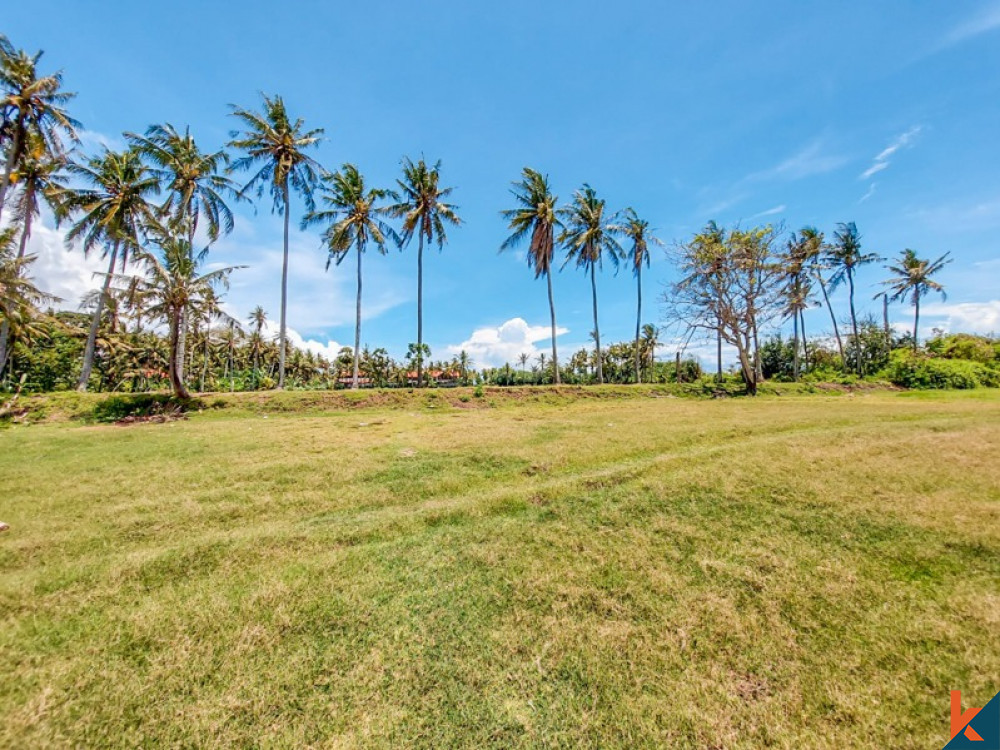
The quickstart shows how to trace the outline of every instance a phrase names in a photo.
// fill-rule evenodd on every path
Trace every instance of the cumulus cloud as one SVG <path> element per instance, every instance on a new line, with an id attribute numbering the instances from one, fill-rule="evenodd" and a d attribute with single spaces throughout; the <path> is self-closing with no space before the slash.
<path id="1" fill-rule="evenodd" d="M 39 288 L 62 299 L 55 306 L 59 309 L 76 310 L 83 296 L 103 283 L 103 274 L 107 272 L 108 259 L 102 259 L 99 248 L 86 257 L 78 246 L 68 251 L 64 243 L 64 233 L 36 221 L 26 251 L 36 257 L 31 272 Z"/>
<path id="2" fill-rule="evenodd" d="M 327 339 L 326 343 L 313 338 L 306 338 L 293 328 L 288 327 L 286 331 L 289 345 L 305 351 L 310 351 L 329 360 L 335 359 L 344 345 L 334 340 Z M 262 328 L 262 336 L 277 341 L 280 329 L 280 322 L 268 320 Z"/>
<path id="3" fill-rule="evenodd" d="M 506 363 L 515 364 L 520 354 L 525 353 L 533 360 L 543 351 L 548 351 L 547 347 L 539 348 L 535 344 L 551 339 L 551 328 L 547 325 L 530 325 L 522 318 L 518 317 L 509 320 L 496 327 L 483 327 L 475 329 L 467 340 L 458 345 L 449 345 L 446 349 L 449 354 L 456 355 L 464 350 L 470 355 L 477 367 L 498 367 Z M 569 329 L 557 326 L 556 332 L 558 336 L 568 333 Z"/>
<path id="4" fill-rule="evenodd" d="M 1000 298 L 983 302 L 943 303 L 932 303 L 921 307 L 922 318 L 927 319 L 935 326 L 946 330 L 985 334 L 1000 332 Z"/>
<path id="5" fill-rule="evenodd" d="M 922 129 L 920 126 L 915 126 L 896 137 L 888 146 L 875 156 L 871 165 L 860 175 L 860 179 L 867 179 L 888 167 L 892 156 L 901 149 L 909 147 Z"/>

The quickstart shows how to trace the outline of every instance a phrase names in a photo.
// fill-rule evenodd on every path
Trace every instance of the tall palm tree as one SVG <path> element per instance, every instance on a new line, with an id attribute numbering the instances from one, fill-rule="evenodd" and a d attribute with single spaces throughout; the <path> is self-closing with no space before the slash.
<path id="1" fill-rule="evenodd" d="M 22 50 L 15 50 L 4 37 L 0 41 L 0 104 L 7 122 L 9 143 L 5 143 L 6 157 L 0 184 L 0 217 L 3 212 L 14 171 L 25 154 L 30 134 L 34 133 L 43 140 L 50 154 L 62 154 L 62 137 L 77 141 L 76 130 L 79 125 L 62 107 L 76 95 L 62 90 L 62 72 L 49 75 L 39 75 L 38 64 L 43 52 L 31 55 Z"/>
<path id="2" fill-rule="evenodd" d="M 551 278 L 555 247 L 555 230 L 562 227 L 557 214 L 557 196 L 553 195 L 549 186 L 548 177 L 530 168 L 524 167 L 520 181 L 513 182 L 511 192 L 517 203 L 517 208 L 501 211 L 501 216 L 508 221 L 508 229 L 513 233 L 501 244 L 501 251 L 518 246 L 526 238 L 530 238 L 527 256 L 528 265 L 535 270 L 535 279 L 544 274 L 546 278 L 550 311 L 552 358 L 555 385 L 561 383 L 556 341 L 557 330 Z"/>
<path id="3" fill-rule="evenodd" d="M 461 222 L 455 205 L 443 201 L 454 191 L 452 187 L 440 188 L 440 161 L 429 167 L 423 157 L 415 163 L 405 156 L 402 163 L 403 178 L 396 181 L 401 194 L 394 196 L 398 202 L 389 207 L 389 214 L 402 220 L 400 239 L 401 244 L 409 244 L 415 234 L 418 238 L 417 319 L 417 386 L 422 385 L 423 358 L 422 311 L 422 261 L 424 242 L 436 242 L 440 251 L 446 242 L 446 225 L 459 226 Z"/>
<path id="4" fill-rule="evenodd" d="M 188 320 L 207 315 L 217 304 L 216 287 L 228 287 L 228 277 L 237 267 L 228 267 L 201 273 L 208 249 L 195 253 L 188 239 L 182 235 L 156 229 L 152 236 L 152 242 L 159 250 L 158 254 L 139 250 L 138 256 L 145 262 L 146 274 L 143 284 L 152 303 L 147 313 L 167 322 L 170 348 L 168 374 L 175 396 L 180 399 L 191 398 L 185 383 L 183 340 L 182 331 Z"/>
<path id="5" fill-rule="evenodd" d="M 642 299 L 642 291 L 641 272 L 644 265 L 648 268 L 650 263 L 650 256 L 649 245 L 663 246 L 662 241 L 653 234 L 648 221 L 639 218 L 634 209 L 630 207 L 623 212 L 623 223 L 616 228 L 619 233 L 630 240 L 632 245 L 628 255 L 629 264 L 637 283 L 637 311 L 635 341 L 635 372 L 636 384 L 641 382 L 640 366 L 641 368 L 640 348 Z"/>
<path id="6" fill-rule="evenodd" d="M 360 369 L 362 289 L 362 257 L 370 241 L 381 254 L 387 253 L 386 242 L 391 239 L 398 243 L 399 239 L 394 231 L 381 217 L 388 213 L 388 207 L 377 205 L 390 194 L 386 189 L 366 188 L 364 178 L 354 164 L 344 164 L 340 171 L 324 177 L 321 187 L 324 208 L 307 213 L 303 221 L 303 227 L 319 223 L 327 224 L 323 237 L 323 242 L 328 251 L 327 270 L 333 260 L 339 265 L 353 247 L 356 251 L 357 265 L 357 286 L 355 340 L 353 352 L 353 366 L 352 389 L 359 388 Z"/>
<path id="7" fill-rule="evenodd" d="M 833 270 L 830 280 L 831 288 L 835 289 L 846 280 L 849 290 L 849 303 L 852 328 L 855 345 L 855 369 L 858 375 L 862 375 L 862 369 L 857 319 L 854 302 L 855 290 L 855 275 L 859 267 L 882 260 L 876 253 L 863 253 L 861 245 L 861 237 L 854 222 L 839 223 L 834 236 L 834 242 L 826 248 L 826 260 Z"/>
<path id="8" fill-rule="evenodd" d="M 287 284 L 288 272 L 290 193 L 293 189 L 303 197 L 308 211 L 314 209 L 313 192 L 321 166 L 304 152 L 318 143 L 324 129 L 305 130 L 303 119 L 292 120 L 288 114 L 283 100 L 280 96 L 270 97 L 262 94 L 262 111 L 258 112 L 234 106 L 232 114 L 243 124 L 244 132 L 233 131 L 228 146 L 246 154 L 232 161 L 232 171 L 256 170 L 240 192 L 243 196 L 255 188 L 258 198 L 262 196 L 266 185 L 273 199 L 273 208 L 282 214 L 284 221 L 279 344 L 279 388 L 284 388 L 287 339 Z"/>
<path id="9" fill-rule="evenodd" d="M 55 210 L 58 206 L 58 196 L 65 188 L 61 180 L 66 164 L 65 157 L 60 154 L 51 154 L 41 136 L 30 131 L 24 152 L 11 179 L 12 183 L 21 187 L 14 200 L 14 224 L 21 227 L 19 246 L 16 258 L 24 258 L 31 233 L 33 220 L 39 215 L 42 200 Z M 0 350 L 6 351 L 10 332 L 10 323 L 5 319 L 0 325 Z"/>
<path id="10" fill-rule="evenodd" d="M 10 355 L 9 335 L 12 328 L 29 328 L 39 305 L 57 299 L 39 290 L 28 275 L 28 269 L 35 259 L 32 255 L 15 254 L 14 247 L 16 234 L 13 226 L 0 231 L 0 320 L 8 336 L 0 342 L 0 377 L 3 373 Z"/>
<path id="11" fill-rule="evenodd" d="M 111 257 L 101 297 L 94 312 L 85 349 L 78 390 L 85 391 L 92 371 L 97 335 L 104 304 L 117 261 L 124 272 L 130 252 L 139 250 L 139 233 L 146 223 L 153 220 L 155 210 L 148 200 L 159 191 L 158 179 L 145 166 L 135 148 L 116 153 L 105 148 L 103 153 L 82 164 L 70 163 L 68 171 L 88 186 L 59 192 L 60 208 L 57 218 L 62 219 L 74 213 L 82 214 L 66 234 L 67 247 L 80 239 L 85 255 L 100 245 L 102 257 Z"/>
<path id="12" fill-rule="evenodd" d="M 161 216 L 181 229 L 192 244 L 201 218 L 205 220 L 209 240 L 215 242 L 222 232 L 229 234 L 234 228 L 233 214 L 226 202 L 226 196 L 234 196 L 239 199 L 237 185 L 223 173 L 229 161 L 225 151 L 202 152 L 187 128 L 181 134 L 170 123 L 150 126 L 144 135 L 125 133 L 128 140 L 150 163 L 152 173 L 160 180 L 161 188 L 166 191 L 166 199 L 161 209 Z"/>
<path id="13" fill-rule="evenodd" d="M 614 236 L 616 229 L 612 219 L 605 218 L 605 201 L 598 198 L 593 188 L 586 183 L 575 193 L 572 203 L 559 211 L 565 225 L 558 241 L 565 246 L 567 251 L 566 263 L 573 261 L 590 274 L 592 293 L 597 376 L 599 384 L 604 382 L 599 327 L 595 268 L 601 265 L 605 255 L 617 267 L 623 251 Z"/>
<path id="14" fill-rule="evenodd" d="M 896 275 L 882 283 L 889 287 L 890 301 L 905 301 L 908 297 L 914 306 L 915 312 L 913 335 L 913 348 L 915 352 L 918 347 L 918 339 L 920 304 L 921 298 L 932 292 L 937 292 L 946 297 L 943 285 L 931 278 L 950 262 L 950 253 L 946 253 L 934 261 L 918 258 L 916 252 L 906 248 L 900 255 L 896 264 L 888 266 L 888 270 Z"/>

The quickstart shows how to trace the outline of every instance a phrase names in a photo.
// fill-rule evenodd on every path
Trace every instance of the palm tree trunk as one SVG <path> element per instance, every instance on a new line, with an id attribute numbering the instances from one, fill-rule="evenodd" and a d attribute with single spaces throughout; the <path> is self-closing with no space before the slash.
<path id="1" fill-rule="evenodd" d="M 353 355 L 353 376 L 352 389 L 359 389 L 359 359 L 362 303 L 362 246 L 359 244 L 357 248 L 357 289 L 356 312 L 355 343 Z"/>
<path id="2" fill-rule="evenodd" d="M 717 321 L 717 325 L 716 329 L 717 335 L 717 380 L 720 381 L 723 379 L 722 346 L 721 321 Z"/>
<path id="3" fill-rule="evenodd" d="M 116 239 L 113 245 L 109 267 L 101 294 L 98 298 L 97 305 L 91 323 L 85 348 L 82 368 L 77 387 L 78 391 L 83 392 L 87 390 L 89 378 L 93 368 L 97 336 L 105 302 L 108 296 L 119 247 L 119 243 Z"/>
<path id="4" fill-rule="evenodd" d="M 552 359 L 552 364 L 554 371 L 554 383 L 557 385 L 561 384 L 560 372 L 557 352 L 556 335 L 557 337 L 556 321 L 551 278 L 551 268 L 547 268 L 546 273 L 549 305 L 550 309 L 551 331 Z"/>
<path id="5" fill-rule="evenodd" d="M 418 290 L 417 331 L 417 387 L 422 387 L 423 360 L 422 317 L 422 259 L 424 239 L 422 232 L 419 232 L 418 243 Z"/>
<path id="6" fill-rule="evenodd" d="M 793 314 L 793 373 L 793 380 L 798 382 L 800 369 L 799 348 L 799 312 L 797 309 Z"/>
<path id="7" fill-rule="evenodd" d="M 278 388 L 283 390 L 285 383 L 286 337 L 287 286 L 289 246 L 289 217 L 290 211 L 288 182 L 286 177 L 282 189 L 284 209 L 283 246 L 283 257 L 282 274 L 279 346 L 279 377 Z"/>
<path id="8" fill-rule="evenodd" d="M 27 208 L 24 220 L 24 225 L 22 229 L 17 257 L 19 260 L 25 256 L 27 243 L 30 238 L 31 234 L 32 215 L 31 206 L 34 200 L 34 185 L 30 183 L 25 187 L 24 204 Z"/>
<path id="9" fill-rule="evenodd" d="M 209 367 L 210 349 L 210 327 L 207 326 L 205 334 L 204 347 L 203 365 L 200 377 L 199 391 L 203 393 L 205 392 L 205 384 Z"/>
<path id="10" fill-rule="evenodd" d="M 0 218 L 2 218 L 3 209 L 5 205 L 7 195 L 15 162 L 15 158 L 21 149 L 24 130 L 25 116 L 23 111 L 19 111 L 18 117 L 15 124 L 15 138 L 7 157 L 0 187 Z"/>
<path id="11" fill-rule="evenodd" d="M 0 326 L 0 377 L 2 377 L 6 366 L 9 353 L 8 350 L 10 331 L 9 322 L 5 319 Z M 18 261 L 25 256 L 27 242 L 30 236 L 32 215 L 29 209 L 25 216 L 19 246 L 19 250 L 17 255 Z M 27 193 L 24 197 L 27 205 L 30 206 L 33 194 L 33 188 L 30 183 L 26 189 Z"/>
<path id="12" fill-rule="evenodd" d="M 861 343 L 859 338 L 855 308 L 854 301 L 854 289 L 853 274 L 848 270 L 849 296 L 849 302 L 854 343 L 854 348 L 855 370 L 858 375 L 862 375 L 861 356 Z"/>
<path id="13" fill-rule="evenodd" d="M 919 314 L 920 297 L 918 289 L 914 289 L 915 318 L 914 322 L 913 341 L 913 349 L 916 353 L 918 349 Z"/>
<path id="14" fill-rule="evenodd" d="M 635 375 L 637 384 L 641 383 L 640 356 L 640 338 L 641 316 L 642 296 L 641 273 L 641 263 L 636 267 L 637 275 L 637 312 L 635 342 Z"/>
<path id="15" fill-rule="evenodd" d="M 800 327 L 802 342 L 802 347 L 804 370 L 809 371 L 809 357 L 804 319 L 804 314 L 803 310 L 799 310 L 798 313 L 800 321 Z"/>
<path id="16" fill-rule="evenodd" d="M 839 331 L 834 311 L 831 304 L 825 283 L 820 272 L 816 270 L 815 274 L 820 286 L 827 307 L 830 314 L 834 332 L 842 364 L 842 366 L 846 365 L 843 344 Z"/>
<path id="17" fill-rule="evenodd" d="M 590 265 L 594 323 L 594 332 L 596 348 L 597 368 L 597 377 L 599 385 L 604 383 L 603 371 L 598 318 L 597 293 L 596 286 L 595 266 L 592 262 Z"/>
<path id="18" fill-rule="evenodd" d="M 190 395 L 184 383 L 184 333 L 185 327 L 183 310 L 176 310 L 172 316 L 170 336 L 171 347 L 170 352 L 170 360 L 168 364 L 170 382 L 176 398 L 183 400 L 189 399 Z"/>
<path id="19" fill-rule="evenodd" d="M 888 317 L 888 295 L 883 293 L 883 326 L 886 348 L 887 357 L 891 352 L 892 344 L 891 334 Z"/>

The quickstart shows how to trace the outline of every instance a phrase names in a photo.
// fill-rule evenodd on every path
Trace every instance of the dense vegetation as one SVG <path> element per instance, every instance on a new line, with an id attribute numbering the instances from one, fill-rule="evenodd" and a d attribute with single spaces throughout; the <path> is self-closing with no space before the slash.
<path id="1" fill-rule="evenodd" d="M 657 362 L 663 329 L 643 322 L 642 271 L 661 239 L 632 208 L 612 212 L 591 185 L 584 185 L 562 206 L 545 176 L 527 167 L 511 191 L 515 207 L 501 212 L 510 232 L 501 249 L 527 244 L 526 260 L 537 276 L 546 276 L 552 331 L 551 353 L 529 363 L 526 354 L 500 368 L 480 370 L 465 352 L 447 361 L 434 360 L 423 334 L 423 253 L 426 246 L 444 247 L 449 229 L 463 224 L 439 163 L 403 158 L 401 175 L 393 189 L 371 186 L 353 163 L 329 172 L 310 155 L 324 133 L 291 116 L 281 96 L 263 96 L 258 109 L 232 108 L 237 128 L 224 148 L 205 151 L 188 131 L 166 123 L 123 134 L 128 148 L 87 155 L 78 151 L 77 123 L 66 110 L 74 95 L 63 89 L 61 73 L 46 75 L 39 70 L 41 55 L 19 50 L 0 35 L 0 150 L 3 166 L 0 203 L 0 275 L 0 386 L 5 390 L 78 390 L 139 391 L 169 387 L 182 400 L 192 391 L 489 383 L 514 384 L 690 381 L 702 376 L 697 361 Z M 918 345 L 920 300 L 945 290 L 934 277 L 950 258 L 924 259 L 908 248 L 888 267 L 881 333 L 856 307 L 857 273 L 882 258 L 864 247 L 856 225 L 840 223 L 830 239 L 811 226 L 789 235 L 774 226 L 726 229 L 713 224 L 669 252 L 682 277 L 659 299 L 667 325 L 685 341 L 716 338 L 719 353 L 715 377 L 722 380 L 722 344 L 736 348 L 737 374 L 751 395 L 766 377 L 884 378 L 907 387 L 969 387 L 995 385 L 996 358 L 965 360 L 946 348 Z M 317 226 L 332 264 L 353 256 L 357 277 L 355 342 L 332 361 L 288 346 L 286 313 L 289 228 L 296 195 L 303 205 L 302 226 Z M 284 256 L 277 340 L 265 333 L 269 315 L 259 306 L 243 321 L 228 316 L 219 305 L 234 268 L 208 268 L 210 246 L 235 227 L 232 206 L 266 194 L 284 222 Z M 417 337 L 402 360 L 361 344 L 362 260 L 366 251 L 417 244 Z M 108 266 L 100 287 L 84 299 L 85 315 L 53 310 L 54 300 L 31 280 L 32 255 L 26 252 L 33 224 L 45 209 L 65 228 L 68 247 L 102 255 Z M 559 359 L 551 276 L 560 254 L 587 275 L 592 293 L 594 347 Z M 635 339 L 601 347 L 596 274 L 605 265 L 624 266 L 636 279 Z M 902 346 L 889 329 L 887 307 L 892 301 L 909 301 L 915 310 L 910 354 L 894 352 Z M 829 312 L 834 336 L 807 338 L 803 311 L 822 302 Z M 833 308 L 828 292 L 844 284 L 848 290 L 847 317 Z M 790 346 L 772 334 L 790 320 L 793 330 Z M 979 346 L 995 350 L 993 340 L 977 339 Z"/>

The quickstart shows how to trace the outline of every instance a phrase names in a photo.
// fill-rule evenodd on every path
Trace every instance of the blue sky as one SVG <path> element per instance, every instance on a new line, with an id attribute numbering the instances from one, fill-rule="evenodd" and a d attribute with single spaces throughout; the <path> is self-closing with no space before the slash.
<path id="1" fill-rule="evenodd" d="M 685 239 L 712 218 L 722 223 L 783 222 L 792 230 L 809 223 L 831 233 L 837 221 L 857 221 L 867 248 L 889 257 L 908 246 L 933 257 L 950 250 L 955 260 L 941 276 L 950 297 L 927 305 L 922 335 L 933 326 L 1000 332 L 1000 75 L 1000 2 L 615 2 L 303 2 L 294 4 L 178 2 L 171 4 L 34 0 L 5 8 L 2 31 L 18 46 L 45 49 L 45 68 L 62 68 L 90 148 L 157 121 L 188 125 L 206 148 L 223 145 L 233 124 L 228 104 L 256 105 L 259 91 L 282 94 L 292 112 L 327 134 L 315 156 L 328 168 L 355 162 L 373 185 L 392 186 L 403 154 L 441 160 L 465 225 L 452 231 L 444 251 L 425 258 L 425 337 L 437 358 L 465 345 L 481 366 L 546 349 L 548 314 L 544 282 L 534 280 L 520 253 L 497 254 L 506 230 L 497 212 L 510 204 L 509 184 L 526 164 L 549 174 L 562 202 L 583 182 L 590 182 L 613 209 L 632 205 L 669 242 Z M 353 341 L 353 268 L 325 270 L 317 231 L 292 236 L 289 325 L 317 350 Z M 250 264 L 234 278 L 228 307 L 241 318 L 257 303 L 278 317 L 281 222 L 265 204 L 239 210 L 237 230 L 213 250 L 214 262 Z M 366 259 L 364 341 L 400 356 L 415 337 L 415 248 Z M 93 284 L 92 263 L 64 250 L 51 223 L 35 232 L 39 275 L 68 300 Z M 589 283 L 569 266 L 554 281 L 562 353 L 585 344 L 591 327 Z M 635 286 L 631 276 L 606 269 L 599 281 L 602 340 L 626 340 L 634 329 Z M 646 321 L 660 322 L 655 300 L 673 274 L 662 251 L 645 277 Z M 868 308 L 885 271 L 874 266 L 862 272 L 860 298 Z M 825 312 L 817 308 L 806 321 L 813 333 L 830 330 Z M 891 313 L 900 326 L 910 325 L 912 309 L 898 306 Z"/>

